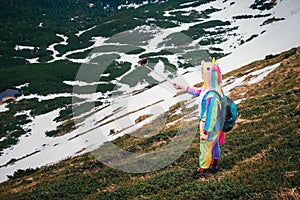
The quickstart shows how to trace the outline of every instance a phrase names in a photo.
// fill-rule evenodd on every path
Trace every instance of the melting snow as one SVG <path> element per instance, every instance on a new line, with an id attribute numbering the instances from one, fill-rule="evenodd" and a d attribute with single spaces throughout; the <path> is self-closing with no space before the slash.
<path id="1" fill-rule="evenodd" d="M 140 4 L 134 3 L 124 5 L 120 5 L 116 8 L 119 10 L 124 8 L 129 9 L 127 8 L 132 8 L 136 9 L 140 7 L 148 4 L 148 1 L 144 1 Z"/>
<path id="2" fill-rule="evenodd" d="M 88 86 L 102 84 L 107 84 L 107 82 L 95 82 L 89 83 L 81 81 L 63 81 L 63 83 L 71 86 Z"/>
<path id="3" fill-rule="evenodd" d="M 53 62 L 57 60 L 60 60 L 60 57 L 57 56 L 60 54 L 55 48 L 55 46 L 60 45 L 67 45 L 68 43 L 67 44 L 68 37 L 61 34 L 57 34 L 55 35 L 63 39 L 64 40 L 58 43 L 51 44 L 47 49 L 47 50 L 52 51 L 52 55 L 53 59 L 47 62 L 50 62 L 48 63 Z"/>
<path id="4" fill-rule="evenodd" d="M 21 50 L 30 50 L 39 49 L 39 47 L 29 46 L 20 45 L 16 45 L 15 48 L 16 51 Z"/>
<path id="5" fill-rule="evenodd" d="M 247 98 L 244 98 L 236 100 L 235 99 L 234 103 L 237 104 L 241 103 L 242 101 L 246 99 Z"/>
<path id="6" fill-rule="evenodd" d="M 15 88 L 20 89 L 24 87 L 28 87 L 29 85 L 29 83 L 27 83 L 17 86 L 15 86 Z"/>
<path id="7" fill-rule="evenodd" d="M 38 62 L 39 58 L 32 58 L 30 59 L 26 59 L 30 64 L 39 63 L 39 60 Z"/>
<path id="8" fill-rule="evenodd" d="M 198 2 L 199 1 L 191 1 L 193 2 L 189 2 L 180 4 L 181 8 L 183 6 L 187 6 Z"/>
<path id="9" fill-rule="evenodd" d="M 63 136 L 58 138 L 47 137 L 44 132 L 54 130 L 60 124 L 53 121 L 59 114 L 60 109 L 49 112 L 46 114 L 37 116 L 34 118 L 30 118 L 33 120 L 28 125 L 32 130 L 30 134 L 25 135 L 21 136 L 18 144 L 9 149 L 5 149 L 2 154 L 0 158 L 0 165 L 4 165 L 9 162 L 12 158 L 19 159 L 29 154 L 30 156 L 17 161 L 13 164 L 0 168 L 0 180 L 2 181 L 7 180 L 7 175 L 12 175 L 14 171 L 18 169 L 22 169 L 40 167 L 48 164 L 57 162 L 70 156 L 75 154 L 76 152 L 84 147 L 83 143 L 79 140 L 74 140 L 67 143 L 67 137 Z M 32 153 L 36 154 L 30 155 Z M 68 145 L 61 145 L 66 144 Z"/>
<path id="10" fill-rule="evenodd" d="M 280 66 L 280 63 L 277 63 L 277 64 L 267 67 L 264 68 L 253 72 L 249 74 L 257 77 L 253 78 L 252 78 L 246 83 L 251 84 L 257 83 L 264 79 L 267 75 Z"/>
<path id="11" fill-rule="evenodd" d="M 82 31 L 79 31 L 78 33 L 74 34 L 78 37 L 84 33 L 89 31 L 97 27 L 98 26 L 94 26 L 92 27 Z"/>
<path id="12" fill-rule="evenodd" d="M 48 130 L 54 130 L 59 124 L 52 120 L 59 115 L 59 109 L 46 114 L 35 117 L 29 125 L 32 130 L 31 134 L 26 137 L 22 137 L 19 143 L 11 149 L 5 149 L 3 156 L 0 157 L 0 166 L 6 163 L 13 158 L 19 158 L 38 150 L 40 152 L 6 167 L 0 168 L 0 180 L 6 180 L 6 175 L 12 174 L 16 169 L 24 169 L 30 167 L 37 167 L 58 161 L 74 155 L 80 150 L 86 147 L 90 150 L 96 148 L 104 142 L 108 141 L 137 129 L 143 125 L 166 111 L 169 107 L 182 100 L 190 100 L 192 97 L 186 94 L 174 97 L 178 92 L 168 82 L 164 82 L 141 93 L 134 95 L 128 95 L 124 98 L 114 99 L 113 104 L 105 109 L 98 111 L 94 108 L 92 116 L 86 117 L 79 128 L 72 132 L 63 136 L 55 138 L 49 138 L 45 136 L 44 132 Z M 238 26 L 239 28 L 233 32 L 239 34 L 238 36 L 232 35 L 227 36 L 228 40 L 222 44 L 213 45 L 213 47 L 218 47 L 232 53 L 218 61 L 223 74 L 238 68 L 258 59 L 262 59 L 269 54 L 276 54 L 296 46 L 300 45 L 300 26 L 294 25 L 300 20 L 300 5 L 298 0 L 279 1 L 276 7 L 271 10 L 273 16 L 278 17 L 284 17 L 285 20 L 264 26 L 259 26 L 267 18 L 262 18 L 247 20 L 233 20 L 231 17 L 246 14 L 267 14 L 271 11 L 259 11 L 248 8 L 253 2 L 253 0 L 236 1 L 234 5 L 229 4 L 233 1 L 228 1 L 223 4 L 223 0 L 218 0 L 201 6 L 165 11 L 164 16 L 171 16 L 172 13 L 178 11 L 189 12 L 193 10 L 199 11 L 213 7 L 222 9 L 220 11 L 212 13 L 206 21 L 218 19 L 223 20 L 229 20 L 232 24 L 227 28 L 232 28 Z M 246 76 L 255 76 L 246 83 L 251 84 L 257 83 L 278 67 L 280 63 L 260 70 L 251 69 L 252 72 L 239 78 L 231 77 L 223 81 L 228 83 L 223 89 L 227 95 L 232 88 L 245 84 Z M 147 52 L 159 51 L 158 46 L 166 37 L 175 32 L 179 32 L 187 29 L 192 26 L 203 22 L 194 22 L 181 25 L 175 28 L 151 30 L 153 37 L 148 44 L 143 45 Z M 45 100 L 60 97 L 70 97 L 74 96 L 94 101 L 100 98 L 109 99 L 109 94 L 95 93 L 97 94 L 77 95 L 65 93 L 43 96 L 37 95 L 21 96 L 17 100 L 29 98 L 36 98 L 40 100 Z M 65 59 L 67 55 L 103 45 L 108 38 L 98 37 L 92 38 L 95 42 L 93 46 L 88 48 L 69 52 L 58 58 L 59 52 L 55 50 L 55 45 L 67 45 L 67 36 L 57 34 L 57 36 L 63 38 L 62 42 L 50 45 L 47 49 L 53 52 L 53 61 L 60 59 Z M 184 75 L 184 70 L 182 68 L 179 74 L 183 74 L 171 81 L 185 85 L 192 85 L 201 81 L 201 74 L 195 68 Z M 255 33 L 260 35 L 254 39 L 242 45 L 238 45 L 237 39 L 246 39 Z M 144 114 L 152 114 L 154 115 L 138 124 L 135 124 L 135 119 Z M 132 64 L 136 64 L 136 58 L 121 54 L 121 60 L 129 60 Z M 64 81 L 65 84 L 74 85 L 95 84 L 75 81 Z M 122 130 L 126 129 L 119 134 L 113 136 L 109 136 L 110 129 Z M 130 92 L 134 90 L 125 85 L 119 84 L 121 88 Z M 33 49 L 36 47 L 20 46 L 14 49 Z M 6 112 L 5 104 L 0 105 L 0 112 Z M 99 127 L 99 125 L 115 118 L 115 120 Z M 143 88 L 148 84 L 142 82 L 138 87 Z M 193 98 L 190 106 L 194 105 L 198 102 Z M 182 5 L 183 6 L 193 3 L 193 1 Z M 244 99 L 240 99 L 235 102 L 239 103 Z M 229 45 L 237 45 L 235 49 Z M 177 61 L 174 57 L 172 62 L 176 63 Z M 259 34 L 264 30 L 265 34 Z M 81 137 L 74 137 L 79 134 Z M 108 116 L 115 112 L 113 116 Z M 103 119 L 100 123 L 96 122 Z"/>
<path id="13" fill-rule="evenodd" d="M 99 93 L 85 94 L 74 94 L 68 93 L 50 94 L 45 96 L 36 94 L 32 94 L 24 96 L 24 95 L 21 96 L 16 99 L 16 101 L 20 101 L 24 99 L 38 99 L 38 101 L 42 101 L 54 99 L 62 97 L 76 97 L 80 99 L 84 99 L 87 101 L 91 102 L 95 101 L 99 101 L 99 99 L 108 99 L 111 92 L 104 93 L 98 92 Z M 84 85 L 86 83 L 82 83 L 78 82 L 78 84 L 82 84 Z M 75 81 L 74 84 L 77 84 Z M 73 84 L 72 82 L 71 84 Z"/>
<path id="14" fill-rule="evenodd" d="M 5 103 L 4 104 L 0 104 L 0 113 L 3 112 L 5 112 L 9 110 L 9 108 L 5 107 L 9 104 Z"/>

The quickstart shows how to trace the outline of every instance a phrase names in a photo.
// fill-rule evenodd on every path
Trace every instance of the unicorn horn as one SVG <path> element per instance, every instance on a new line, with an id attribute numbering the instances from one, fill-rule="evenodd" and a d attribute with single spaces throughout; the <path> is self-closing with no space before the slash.
<path id="1" fill-rule="evenodd" d="M 214 66 L 216 64 L 216 60 L 213 56 L 212 63 Z"/>

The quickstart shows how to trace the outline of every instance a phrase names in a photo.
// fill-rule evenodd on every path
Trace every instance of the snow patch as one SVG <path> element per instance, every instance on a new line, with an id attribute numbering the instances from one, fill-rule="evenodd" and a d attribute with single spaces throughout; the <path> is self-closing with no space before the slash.
<path id="1" fill-rule="evenodd" d="M 242 101 L 246 99 L 247 98 L 244 98 L 236 100 L 235 99 L 234 103 L 237 104 L 241 103 Z"/>
<path id="2" fill-rule="evenodd" d="M 110 39 L 109 38 L 101 37 L 92 37 L 92 40 L 91 41 L 95 42 L 93 46 L 96 47 L 102 46 L 106 40 Z"/>
<path id="3" fill-rule="evenodd" d="M 20 101 L 24 99 L 36 99 L 40 102 L 42 101 L 54 99 L 64 97 L 76 97 L 80 99 L 84 99 L 88 102 L 92 102 L 99 101 L 99 99 L 108 99 L 111 92 L 102 93 L 100 92 L 96 92 L 98 93 L 86 94 L 73 94 L 69 93 L 51 94 L 45 96 L 36 94 L 25 95 L 27 96 L 25 96 L 23 95 L 17 98 L 16 101 Z"/>
<path id="4" fill-rule="evenodd" d="M 300 45 L 300 26 L 295 26 L 295 22 L 299 21 L 300 17 L 300 6 L 299 1 L 295 0 L 291 0 L 287 1 L 283 1 L 277 4 L 277 5 L 274 9 L 275 15 L 279 12 L 278 17 L 283 17 L 286 19 L 278 22 L 264 27 L 266 32 L 253 40 L 244 44 L 233 50 L 231 54 L 218 60 L 219 65 L 221 66 L 221 70 L 223 74 L 239 68 L 248 64 L 256 60 L 264 59 L 266 55 L 277 54 L 290 49 L 290 48 L 295 47 Z M 243 0 L 238 2 L 244 2 Z"/>
<path id="5" fill-rule="evenodd" d="M 142 6 L 146 6 L 145 5 L 158 3 L 161 4 L 166 2 L 169 0 L 158 1 L 160 0 L 152 1 L 152 2 L 148 0 L 146 0 L 141 3 L 132 3 L 128 4 L 127 0 L 126 3 L 126 4 L 119 5 L 117 8 L 119 10 L 124 8 L 127 9 L 132 8 L 136 9 Z"/>
<path id="6" fill-rule="evenodd" d="M 29 83 L 27 83 L 17 86 L 15 86 L 15 88 L 20 89 L 24 87 L 28 87 L 29 85 Z"/>
<path id="7" fill-rule="evenodd" d="M 191 5 L 198 2 L 199 1 L 191 1 L 193 2 L 189 2 L 180 4 L 181 7 Z"/>
<path id="8" fill-rule="evenodd" d="M 30 116 L 30 114 L 31 110 L 22 110 L 24 111 L 20 111 L 16 113 L 15 113 L 14 117 L 21 116 L 21 115 L 25 115 Z"/>
<path id="9" fill-rule="evenodd" d="M 280 63 L 277 63 L 277 64 L 267 67 L 264 68 L 253 72 L 248 75 L 257 76 L 254 78 L 252 78 L 246 83 L 251 84 L 257 83 L 259 82 L 265 78 L 265 77 L 269 75 L 269 73 L 270 73 L 280 66 Z"/>
<path id="10" fill-rule="evenodd" d="M 91 83 L 80 81 L 63 81 L 64 84 L 72 86 L 88 86 L 102 84 L 107 84 L 107 82 L 91 82 Z"/>
<path id="11" fill-rule="evenodd" d="M 0 113 L 5 112 L 9 110 L 9 108 L 5 107 L 9 104 L 5 103 L 4 104 L 0 104 Z"/>
<path id="12" fill-rule="evenodd" d="M 189 95 L 185 94 L 175 97 L 178 91 L 174 90 L 172 85 L 166 81 L 160 84 L 136 95 L 129 95 L 115 99 L 109 108 L 101 107 L 102 110 L 95 108 L 90 116 L 83 119 L 80 127 L 67 135 L 56 138 L 47 138 L 44 133 L 47 130 L 54 130 L 58 124 L 52 120 L 59 114 L 58 110 L 36 117 L 30 124 L 32 131 L 28 138 L 22 137 L 20 143 L 14 146 L 12 150 L 5 150 L 5 155 L 0 157 L 1 163 L 5 163 L 13 158 L 18 158 L 36 150 L 42 150 L 38 154 L 17 162 L 13 165 L 0 169 L 1 175 L 0 180 L 5 180 L 7 175 L 18 169 L 24 169 L 30 167 L 34 167 L 52 163 L 73 155 L 81 149 L 88 146 L 88 150 L 96 148 L 106 141 L 108 141 L 137 129 L 150 120 L 154 119 L 160 114 L 166 111 L 169 107 L 182 100 L 191 100 L 189 107 L 196 105 L 198 102 Z M 223 36 L 227 38 L 226 42 L 209 46 L 210 47 L 218 47 L 231 54 L 218 60 L 222 73 L 224 74 L 259 59 L 263 59 L 267 54 L 276 54 L 296 46 L 300 45 L 300 26 L 295 26 L 295 22 L 298 22 L 300 18 L 300 5 L 298 0 L 280 1 L 275 8 L 271 10 L 273 15 L 277 17 L 284 17 L 286 20 L 274 23 L 263 27 L 259 26 L 266 18 L 246 20 L 233 20 L 232 16 L 247 14 L 267 14 L 271 11 L 261 11 L 253 10 L 249 8 L 253 0 L 236 1 L 233 5 L 230 6 L 231 1 L 228 1 L 223 4 L 223 0 L 218 0 L 213 2 L 196 7 L 165 11 L 164 16 L 171 16 L 172 12 L 179 11 L 188 12 L 195 10 L 199 12 L 212 7 L 222 9 L 219 11 L 211 14 L 209 18 L 203 22 L 217 19 L 230 21 L 231 25 L 225 28 L 232 28 L 238 25 L 238 28 L 229 34 L 225 33 Z M 173 33 L 188 29 L 201 22 L 183 24 L 175 28 L 151 30 L 151 27 L 143 26 L 136 28 L 142 31 L 148 31 L 154 36 L 145 47 L 146 51 L 144 53 L 161 51 L 158 47 L 161 42 L 168 36 Z M 223 87 L 225 94 L 229 94 L 231 89 L 246 83 L 251 84 L 257 83 L 280 65 L 278 64 L 258 70 L 251 69 L 251 73 L 239 78 L 233 76 L 223 81 L 228 84 Z M 21 96 L 17 100 L 28 98 L 38 98 L 40 101 L 60 97 L 70 97 L 74 96 L 92 101 L 94 101 L 101 97 L 110 101 L 109 93 L 105 94 L 98 93 L 94 94 L 78 95 L 66 93 L 68 94 L 56 94 L 44 96 L 37 95 Z M 201 73 L 195 69 L 180 69 L 177 74 L 184 74 L 181 78 L 177 77 L 172 81 L 186 85 L 193 85 L 201 81 Z M 70 51 L 61 57 L 56 56 L 54 46 L 61 44 L 66 44 L 67 38 L 60 35 L 65 42 L 52 45 L 53 58 L 65 59 L 67 55 L 77 52 L 81 52 L 93 47 L 102 46 L 108 38 L 98 37 L 92 38 L 95 43 L 92 47 L 74 51 Z M 129 86 L 118 83 L 121 92 L 123 90 L 129 93 L 135 90 L 144 88 L 148 84 L 142 81 L 137 87 L 131 88 Z M 239 46 L 239 40 L 248 38 L 254 34 L 259 34 L 258 38 Z M 143 114 L 153 114 L 151 117 L 137 124 L 133 121 Z M 121 54 L 121 60 L 129 60 L 132 64 L 136 64 L 137 55 L 131 57 Z M 119 134 L 113 136 L 109 136 L 110 129 L 121 130 L 127 128 Z M 63 82 L 72 85 L 88 85 L 93 83 L 77 82 Z M 256 77 L 247 82 L 244 80 L 251 75 Z M 0 107 L 0 111 L 6 109 L 3 103 Z M 236 100 L 236 103 L 240 103 L 243 99 Z M 110 122 L 101 126 L 98 125 L 105 122 Z M 83 134 L 78 137 L 74 138 L 77 134 Z M 177 63 L 176 57 L 172 62 Z M 267 31 L 264 34 L 260 34 L 263 31 Z M 103 118 L 103 121 L 96 123 Z M 162 69 L 157 69 L 160 73 Z M 168 59 L 172 57 L 168 55 Z"/>
<path id="13" fill-rule="evenodd" d="M 127 9 L 132 8 L 136 9 L 140 7 L 148 4 L 148 1 L 143 1 L 142 3 L 138 4 L 139 3 L 134 3 L 122 5 L 120 5 L 116 8 L 119 10 L 125 8 Z"/>
<path id="14" fill-rule="evenodd" d="M 15 48 L 16 51 L 23 50 L 30 50 L 39 49 L 39 47 L 29 46 L 20 45 L 16 45 Z"/>
<path id="15" fill-rule="evenodd" d="M 30 64 L 39 63 L 39 60 L 38 62 L 39 58 L 32 58 L 30 59 L 26 59 Z"/>
<path id="16" fill-rule="evenodd" d="M 0 158 L 0 165 L 4 165 L 9 162 L 12 158 L 19 159 L 27 155 L 31 155 L 18 161 L 13 164 L 5 166 L 0 168 L 0 182 L 7 180 L 7 175 L 12 175 L 14 171 L 19 169 L 23 169 L 39 167 L 46 165 L 50 163 L 55 163 L 70 156 L 74 154 L 84 147 L 83 143 L 79 140 L 74 140 L 71 142 L 67 142 L 67 136 L 63 137 L 55 138 L 46 136 L 44 132 L 54 130 L 60 124 L 52 120 L 59 116 L 60 109 L 57 109 L 46 114 L 40 115 L 30 119 L 33 121 L 28 124 L 28 127 L 32 130 L 30 135 L 23 135 L 18 139 L 20 140 L 18 144 L 12 147 L 12 149 L 5 149 L 2 154 Z"/>
<path id="17" fill-rule="evenodd" d="M 82 31 L 80 31 L 74 35 L 78 36 L 76 37 L 79 37 L 84 33 L 89 31 L 92 30 L 98 26 L 94 26 L 92 27 Z"/>
<path id="18" fill-rule="evenodd" d="M 55 46 L 60 45 L 67 45 L 68 43 L 67 44 L 68 37 L 61 34 L 56 34 L 56 36 L 61 38 L 64 40 L 58 43 L 51 44 L 46 50 L 48 50 L 52 52 L 52 55 L 53 59 L 47 62 L 49 63 L 59 60 L 61 60 L 61 58 L 57 56 L 60 54 L 55 48 Z"/>

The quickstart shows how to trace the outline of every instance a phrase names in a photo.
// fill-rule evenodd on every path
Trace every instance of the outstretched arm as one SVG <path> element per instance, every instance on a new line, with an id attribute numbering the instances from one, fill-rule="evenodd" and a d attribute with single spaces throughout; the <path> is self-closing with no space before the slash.
<path id="1" fill-rule="evenodd" d="M 174 83 L 173 86 L 177 89 L 181 89 L 186 91 L 186 92 L 195 96 L 199 96 L 201 92 L 201 88 L 199 88 L 191 86 L 184 87 L 176 83 Z"/>
<path id="2" fill-rule="evenodd" d="M 193 87 L 194 86 L 189 86 L 187 87 L 186 88 L 186 92 L 195 96 L 199 96 L 201 92 L 201 88 Z"/>

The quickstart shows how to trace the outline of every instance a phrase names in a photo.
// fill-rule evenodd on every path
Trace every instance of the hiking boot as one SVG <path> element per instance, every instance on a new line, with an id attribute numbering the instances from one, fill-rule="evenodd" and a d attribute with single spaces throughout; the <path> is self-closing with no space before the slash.
<path id="1" fill-rule="evenodd" d="M 200 168 L 198 168 L 197 171 L 199 175 L 199 176 L 204 177 L 207 175 L 208 169 Z"/>
<path id="2" fill-rule="evenodd" d="M 216 173 L 218 170 L 218 160 L 217 159 L 213 159 L 210 164 L 210 168 L 209 168 L 212 173 Z"/>
<path id="3" fill-rule="evenodd" d="M 195 172 L 194 170 L 193 177 L 195 179 L 197 179 L 203 177 L 205 178 L 207 174 L 208 170 L 209 169 L 198 168 Z"/>

